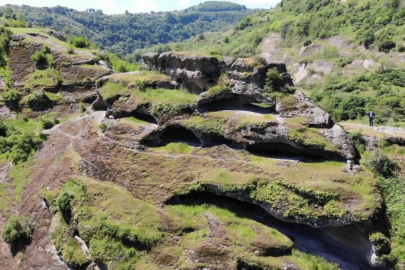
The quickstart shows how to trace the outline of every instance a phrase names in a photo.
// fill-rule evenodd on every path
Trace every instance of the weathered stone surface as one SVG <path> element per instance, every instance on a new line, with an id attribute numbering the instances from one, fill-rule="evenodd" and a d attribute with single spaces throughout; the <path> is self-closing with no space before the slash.
<path id="1" fill-rule="evenodd" d="M 329 114 L 317 106 L 312 103 L 303 93 L 298 91 L 293 95 L 296 99 L 296 103 L 293 108 L 289 107 L 287 109 L 283 102 L 277 102 L 277 106 L 276 110 L 280 115 L 280 116 L 285 118 L 298 117 L 304 117 L 308 119 L 310 126 L 319 127 L 324 127 L 329 128 L 333 126 L 334 124 Z"/>
<path id="2" fill-rule="evenodd" d="M 107 109 L 107 104 L 106 102 L 100 94 L 98 90 L 97 92 L 97 98 L 92 104 L 92 106 L 93 110 L 98 111 L 108 110 Z"/>
<path id="3" fill-rule="evenodd" d="M 173 52 L 169 52 L 158 55 L 150 53 L 143 56 L 143 60 L 150 70 L 157 70 L 171 77 L 172 80 L 185 87 L 190 92 L 199 94 L 206 91 L 217 83 L 220 75 L 220 68 L 218 59 L 214 57 L 210 57 L 181 54 Z"/>
<path id="4" fill-rule="evenodd" d="M 10 68 L 12 72 L 12 78 L 14 82 L 18 84 L 23 82 L 26 75 L 33 73 L 36 69 L 36 64 L 31 58 L 33 54 L 37 51 L 42 49 L 43 45 L 40 43 L 27 43 L 23 42 L 24 36 L 18 35 L 13 35 L 10 44 Z"/>

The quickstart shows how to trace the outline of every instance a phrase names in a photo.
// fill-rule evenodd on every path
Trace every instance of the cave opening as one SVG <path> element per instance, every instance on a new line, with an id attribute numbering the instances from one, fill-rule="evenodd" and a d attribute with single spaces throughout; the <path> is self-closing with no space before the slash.
<path id="1" fill-rule="evenodd" d="M 165 205 L 182 205 L 191 206 L 210 205 L 227 210 L 234 213 L 239 218 L 245 218 L 250 219 L 269 227 L 275 229 L 289 238 L 294 242 L 294 248 L 302 252 L 322 257 L 329 261 L 337 263 L 342 269 L 365 270 L 377 269 L 370 266 L 366 257 L 370 244 L 368 237 L 353 225 L 337 227 L 314 228 L 308 225 L 300 224 L 281 220 L 274 217 L 260 206 L 231 197 L 217 195 L 207 191 L 195 191 L 187 194 L 175 196 L 165 202 Z M 268 256 L 274 257 L 289 255 L 289 250 L 279 250 L 269 250 Z M 238 269 L 263 269 L 261 268 L 249 268 L 250 266 L 243 261 L 238 261 Z M 388 268 L 382 267 L 380 268 L 385 270 Z"/>
<path id="2" fill-rule="evenodd" d="M 179 126 L 170 126 L 164 131 L 163 136 L 164 141 L 171 142 L 181 142 L 186 143 L 192 146 L 196 146 L 197 147 L 201 145 L 201 143 L 197 136 L 192 132 L 183 127 Z"/>
<path id="3" fill-rule="evenodd" d="M 219 145 L 228 145 L 228 146 L 232 145 L 232 141 L 225 138 L 226 137 L 214 135 L 209 135 L 211 136 L 204 137 L 203 144 L 204 147 L 207 147 Z"/>
<path id="4" fill-rule="evenodd" d="M 132 112 L 127 116 L 132 117 L 133 117 L 139 120 L 154 124 L 158 124 L 157 120 L 152 116 L 147 114 L 136 112 Z"/>
<path id="5" fill-rule="evenodd" d="M 310 148 L 299 148 L 284 142 L 276 142 L 260 143 L 252 145 L 245 146 L 245 150 L 255 155 L 272 157 L 276 156 L 283 157 L 289 157 L 296 158 L 302 160 L 308 159 L 309 160 L 325 160 L 332 161 L 347 162 L 346 158 L 342 156 L 337 153 L 326 151 L 322 149 Z"/>

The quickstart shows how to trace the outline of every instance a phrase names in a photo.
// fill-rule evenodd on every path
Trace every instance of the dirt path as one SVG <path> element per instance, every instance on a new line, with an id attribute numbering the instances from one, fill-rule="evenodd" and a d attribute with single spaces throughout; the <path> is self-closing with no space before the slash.
<path id="1" fill-rule="evenodd" d="M 343 126 L 345 130 L 350 131 L 363 131 L 365 134 L 370 133 L 368 134 L 373 134 L 374 133 L 383 135 L 388 136 L 402 137 L 405 138 L 405 130 L 404 128 L 388 126 L 377 126 L 371 127 L 367 125 L 363 124 L 351 123 L 339 123 L 339 125 Z"/>

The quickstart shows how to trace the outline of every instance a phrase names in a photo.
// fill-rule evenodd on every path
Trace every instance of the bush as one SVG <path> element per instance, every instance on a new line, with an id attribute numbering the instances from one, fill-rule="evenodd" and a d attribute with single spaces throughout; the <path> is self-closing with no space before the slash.
<path id="1" fill-rule="evenodd" d="M 43 64 L 47 64 L 51 67 L 54 67 L 55 65 L 54 57 L 52 56 L 50 48 L 46 45 L 44 45 L 43 49 L 39 51 L 36 51 L 34 55 L 31 56 L 31 60 L 33 60 L 38 65 Z"/>
<path id="2" fill-rule="evenodd" d="M 51 105 L 53 103 L 52 102 L 46 94 L 47 93 L 43 90 L 36 90 L 31 94 L 26 97 L 23 101 L 25 100 L 25 102 L 30 108 L 47 107 Z"/>
<path id="3" fill-rule="evenodd" d="M 312 42 L 311 40 L 310 40 L 306 40 L 305 42 L 304 40 L 303 46 L 308 46 L 313 43 Z"/>
<path id="4" fill-rule="evenodd" d="M 276 91 L 280 90 L 280 89 L 284 84 L 282 75 L 278 72 L 277 68 L 273 68 L 268 70 L 266 80 L 267 91 L 269 92 Z"/>
<path id="5" fill-rule="evenodd" d="M 31 56 L 31 60 L 32 60 L 38 64 L 46 64 L 47 62 L 47 57 L 45 52 L 43 51 L 36 51 L 34 55 Z"/>
<path id="6" fill-rule="evenodd" d="M 70 46 L 67 51 L 69 55 L 70 54 L 74 54 L 75 52 L 74 47 L 72 46 Z"/>
<path id="7" fill-rule="evenodd" d="M 388 238 L 386 236 L 379 232 L 374 232 L 376 233 L 372 233 L 369 237 L 369 240 L 374 244 L 379 255 L 384 254 L 389 254 L 391 249 L 390 246 L 390 242 Z"/>
<path id="8" fill-rule="evenodd" d="M 0 137 L 5 137 L 7 134 L 7 128 L 5 124 L 3 123 L 1 119 L 0 120 Z"/>
<path id="9" fill-rule="evenodd" d="M 32 236 L 33 230 L 29 223 L 28 217 L 18 218 L 18 216 L 13 215 L 5 226 L 2 234 L 4 241 L 8 243 L 9 244 L 13 244 L 17 242 L 29 239 Z"/>
<path id="10" fill-rule="evenodd" d="M 91 43 L 90 42 L 87 38 L 83 36 L 78 36 L 80 37 L 70 37 L 68 38 L 68 42 L 74 46 L 74 47 L 79 48 L 86 48 L 90 47 Z"/>
<path id="11" fill-rule="evenodd" d="M 47 114 L 41 117 L 40 116 L 40 121 L 43 128 L 45 129 L 49 129 L 58 124 L 59 122 L 57 118 L 57 114 L 53 112 L 48 114 Z"/>
<path id="12" fill-rule="evenodd" d="M 384 41 L 379 44 L 378 48 L 380 52 L 390 53 L 389 52 L 390 50 L 396 47 L 396 43 L 390 40 L 386 40 L 388 41 Z"/>
<path id="13" fill-rule="evenodd" d="M 109 126 L 105 123 L 103 123 L 99 126 L 101 130 L 104 134 L 106 132 Z"/>
<path id="14" fill-rule="evenodd" d="M 13 110 L 17 110 L 19 107 L 19 102 L 21 98 L 21 94 L 16 90 L 14 89 L 10 89 L 12 90 L 9 90 L 5 93 L 2 96 L 5 103 L 9 108 Z"/>
<path id="15" fill-rule="evenodd" d="M 367 161 L 366 159 L 366 165 L 367 165 L 376 173 L 384 177 L 391 177 L 395 175 L 395 172 L 397 168 L 397 165 L 388 158 L 387 155 L 380 150 L 375 150 L 371 155 Z"/>
<path id="16" fill-rule="evenodd" d="M 360 116 L 361 116 L 365 115 L 365 111 L 364 107 L 366 103 L 365 99 L 361 97 L 355 96 L 350 96 L 349 98 L 342 101 L 341 105 L 342 113 L 341 118 L 342 120 L 355 119 Z"/>
<path id="17" fill-rule="evenodd" d="M 70 214 L 72 206 L 72 202 L 74 198 L 75 197 L 71 194 L 65 191 L 58 196 L 58 197 L 56 201 L 59 211 L 64 214 Z"/>

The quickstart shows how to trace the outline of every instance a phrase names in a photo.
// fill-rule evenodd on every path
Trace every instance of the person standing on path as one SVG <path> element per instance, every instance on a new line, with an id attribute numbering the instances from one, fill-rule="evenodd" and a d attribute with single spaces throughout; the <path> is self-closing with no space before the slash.
<path id="1" fill-rule="evenodd" d="M 369 115 L 369 119 L 370 127 L 373 127 L 374 126 L 374 122 L 375 114 L 372 110 L 370 113 L 369 111 L 368 117 Z"/>

